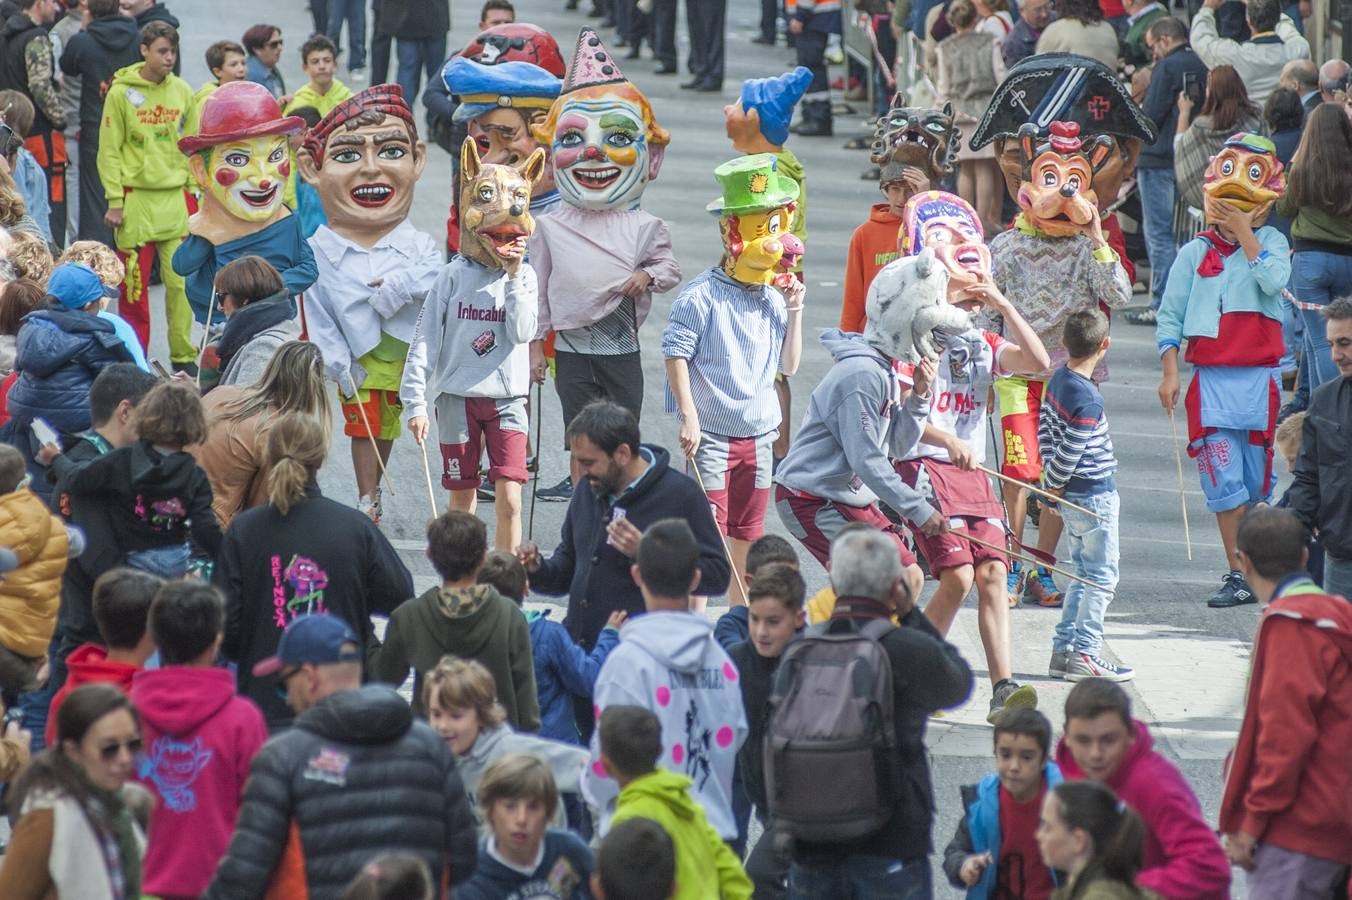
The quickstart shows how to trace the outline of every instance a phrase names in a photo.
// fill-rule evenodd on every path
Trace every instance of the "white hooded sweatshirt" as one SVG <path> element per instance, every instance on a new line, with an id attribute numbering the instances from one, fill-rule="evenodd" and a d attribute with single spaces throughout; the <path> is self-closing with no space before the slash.
<path id="1" fill-rule="evenodd" d="M 600 834 L 607 832 L 619 786 L 605 773 L 600 761 L 599 718 L 607 705 L 637 705 L 653 711 L 662 723 L 663 752 L 657 764 L 692 779 L 691 794 L 704 810 L 709 821 L 724 839 L 735 840 L 738 835 L 730 797 L 736 753 L 746 738 L 747 726 L 737 668 L 714 638 L 712 625 L 702 616 L 684 612 L 651 612 L 635 618 L 621 627 L 620 642 L 606 660 L 595 683 L 594 700 L 598 726 L 591 739 L 591 762 L 583 781 L 583 794 L 601 814 Z"/>

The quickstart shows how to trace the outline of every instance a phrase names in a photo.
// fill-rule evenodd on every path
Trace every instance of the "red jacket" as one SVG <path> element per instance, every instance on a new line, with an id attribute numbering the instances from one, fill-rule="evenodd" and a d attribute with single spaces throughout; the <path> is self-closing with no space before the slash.
<path id="1" fill-rule="evenodd" d="M 99 645 L 90 643 L 82 645 L 71 652 L 67 658 L 68 676 L 64 684 L 54 696 L 50 705 L 45 732 L 46 746 L 52 746 L 56 740 L 58 710 L 67 695 L 76 688 L 90 683 L 112 683 L 125 694 L 129 694 L 134 676 L 141 668 L 125 663 L 107 662 L 107 649 Z"/>
<path id="2" fill-rule="evenodd" d="M 1184 777 L 1174 765 L 1153 749 L 1153 739 L 1146 724 L 1138 720 L 1134 723 L 1136 736 L 1119 770 L 1105 783 L 1141 816 L 1147 832 L 1143 869 L 1137 877 L 1137 885 L 1154 891 L 1168 900 L 1228 900 L 1231 877 L 1230 865 L 1217 837 L 1205 820 L 1199 802 Z M 1067 780 L 1083 780 L 1087 777 L 1075 762 L 1063 737 L 1058 745 L 1056 760 Z"/>
<path id="3" fill-rule="evenodd" d="M 862 332 L 866 321 L 865 304 L 868 287 L 881 269 L 898 256 L 898 230 L 901 224 L 900 218 L 891 213 L 889 204 L 881 203 L 871 206 L 869 219 L 856 228 L 851 237 L 848 248 L 840 326 L 841 330 L 848 332 Z"/>
<path id="4" fill-rule="evenodd" d="M 1245 832 L 1283 849 L 1344 863 L 1352 863 L 1352 603 L 1323 593 L 1303 574 L 1284 581 L 1262 617 L 1256 637 L 1243 722 L 1229 765 L 1220 811 L 1220 827 L 1223 833 Z"/>

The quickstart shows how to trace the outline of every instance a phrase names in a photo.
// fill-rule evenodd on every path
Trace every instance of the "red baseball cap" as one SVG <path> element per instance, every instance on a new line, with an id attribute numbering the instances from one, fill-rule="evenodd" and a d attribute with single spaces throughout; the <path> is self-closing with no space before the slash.
<path id="1" fill-rule="evenodd" d="M 230 141 L 269 135 L 293 134 L 306 128 L 304 120 L 295 116 L 284 117 L 277 101 L 263 85 L 247 81 L 226 83 L 210 94 L 203 103 L 199 133 L 179 140 L 179 149 L 185 154 L 192 154 L 212 146 Z"/>

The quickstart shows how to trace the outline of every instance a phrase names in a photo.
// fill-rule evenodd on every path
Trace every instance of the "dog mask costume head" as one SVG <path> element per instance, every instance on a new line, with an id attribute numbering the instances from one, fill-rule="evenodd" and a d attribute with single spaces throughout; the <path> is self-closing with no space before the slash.
<path id="1" fill-rule="evenodd" d="M 803 255 L 803 244 L 788 230 L 800 186 L 795 181 L 779 173 L 777 159 L 768 153 L 740 157 L 720 165 L 714 173 L 723 191 L 722 196 L 707 206 L 707 211 L 718 217 L 725 250 L 723 266 L 726 272 L 736 280 L 750 284 L 770 284 L 788 277 Z"/>
<path id="2" fill-rule="evenodd" d="M 972 329 L 972 318 L 965 311 L 949 302 L 949 271 L 931 248 L 925 248 L 916 255 L 898 258 L 880 270 L 868 289 L 865 307 L 867 319 L 864 334 L 865 341 L 891 359 L 914 364 L 924 357 L 938 358 L 941 348 L 933 335 L 936 330 L 944 334 L 959 335 Z"/>
<path id="3" fill-rule="evenodd" d="M 1092 186 L 1094 172 L 1106 161 L 1113 149 L 1112 139 L 1102 135 L 1081 142 L 1078 124 L 1071 122 L 1053 122 L 1050 127 L 1050 139 L 1044 143 L 1038 143 L 1036 126 L 1028 123 L 1020 128 L 1019 143 L 1022 171 L 1017 201 L 1028 224 L 1051 236 L 1063 238 L 1088 231 L 1094 219 L 1098 200 Z"/>
<path id="4" fill-rule="evenodd" d="M 907 95 L 899 90 L 893 97 L 890 109 L 876 120 L 870 160 L 880 167 L 880 188 L 900 180 L 905 167 L 913 167 L 923 171 L 931 184 L 937 184 L 953 167 L 961 135 L 954 123 L 954 111 L 950 102 L 941 109 L 908 106 Z"/>
<path id="5" fill-rule="evenodd" d="M 545 151 L 538 149 L 531 154 L 520 171 L 510 166 L 481 163 L 475 142 L 467 139 L 461 148 L 459 209 L 460 213 L 460 254 L 489 268 L 503 268 L 503 250 L 533 233 L 534 221 L 529 211 L 532 187 L 542 177 L 545 164 Z"/>
<path id="6" fill-rule="evenodd" d="M 1217 204 L 1227 204 L 1245 212 L 1254 212 L 1253 227 L 1258 228 L 1266 221 L 1274 204 L 1284 194 L 1284 178 L 1283 165 L 1276 157 L 1275 145 L 1267 138 L 1251 133 L 1237 133 L 1226 140 L 1221 150 L 1210 161 L 1204 175 L 1203 202 L 1207 221 L 1214 222 Z"/>

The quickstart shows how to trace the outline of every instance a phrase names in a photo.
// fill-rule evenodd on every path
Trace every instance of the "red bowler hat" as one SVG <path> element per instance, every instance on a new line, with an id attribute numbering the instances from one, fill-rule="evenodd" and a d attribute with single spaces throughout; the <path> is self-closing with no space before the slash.
<path id="1" fill-rule="evenodd" d="M 179 140 L 178 147 L 185 154 L 192 154 L 212 146 L 230 141 L 269 135 L 293 134 L 306 128 L 304 119 L 294 116 L 284 117 L 277 101 L 266 87 L 255 82 L 242 81 L 226 83 L 209 95 L 204 102 L 200 119 L 200 133 Z"/>

